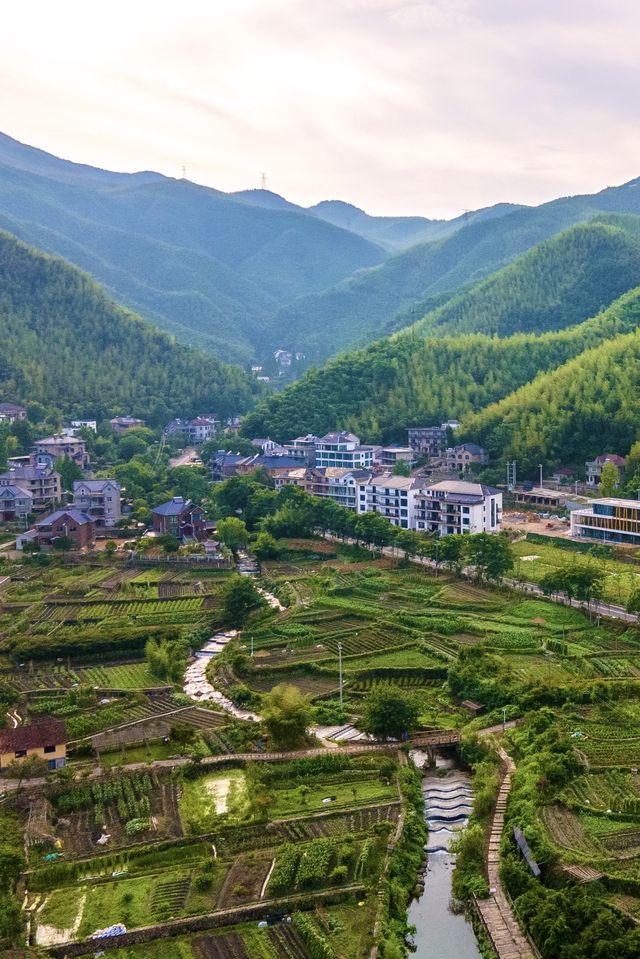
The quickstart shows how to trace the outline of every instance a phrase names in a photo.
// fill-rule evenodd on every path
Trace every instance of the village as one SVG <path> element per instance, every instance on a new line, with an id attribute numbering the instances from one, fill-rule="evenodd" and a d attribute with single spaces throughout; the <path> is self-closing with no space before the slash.
<path id="1" fill-rule="evenodd" d="M 406 941 L 404 911 L 394 927 L 389 901 L 379 893 L 402 861 L 403 911 L 425 866 L 426 835 L 456 835 L 469 820 L 490 835 L 503 806 L 472 806 L 483 763 L 503 792 L 510 784 L 506 734 L 515 743 L 527 696 L 558 702 L 554 729 L 564 736 L 574 699 L 636 675 L 635 623 L 639 596 L 634 547 L 639 542 L 640 502 L 614 497 L 627 463 L 614 453 L 587 462 L 582 479 L 565 469 L 520 484 L 510 463 L 506 484 L 483 481 L 491 463 L 485 449 L 455 440 L 457 422 L 407 430 L 406 445 L 367 445 L 349 431 L 300 436 L 287 443 L 239 435 L 240 419 L 205 413 L 151 430 L 138 416 L 74 420 L 47 436 L 20 434 L 28 422 L 27 409 L 7 402 L 0 415 L 22 440 L 22 452 L 7 444 L 7 466 L 0 476 L 0 692 L 7 715 L 0 733 L 0 820 L 10 836 L 25 833 L 24 857 L 14 876 L 24 892 L 24 939 L 52 956 L 88 955 L 108 944 L 123 959 L 142 959 L 170 946 L 191 956 L 305 959 L 322 947 L 324 956 L 373 956 L 379 942 Z M 476 935 L 502 955 L 532 956 L 489 859 L 473 865 L 478 898 L 458 878 L 455 890 L 468 901 Z M 576 857 L 565 834 L 583 828 L 568 799 L 544 822 L 569 881 L 619 880 L 636 859 L 630 839 L 608 864 L 601 834 Z M 636 763 L 636 739 L 627 744 L 625 727 L 636 707 L 631 702 L 611 725 L 612 746 Z M 453 810 L 439 792 L 436 763 L 451 763 L 451 789 L 463 788 Z M 599 706 L 584 713 L 582 727 L 605 721 Z M 411 841 L 403 831 L 406 817 L 423 818 Z M 630 896 L 625 909 L 640 909 Z"/>

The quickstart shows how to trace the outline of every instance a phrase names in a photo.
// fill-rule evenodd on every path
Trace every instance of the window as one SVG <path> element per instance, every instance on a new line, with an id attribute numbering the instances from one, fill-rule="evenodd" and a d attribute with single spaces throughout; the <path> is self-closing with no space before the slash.
<path id="1" fill-rule="evenodd" d="M 24 750 L 16 750 L 14 754 L 15 758 L 22 758 L 26 757 L 28 751 Z"/>
<path id="2" fill-rule="evenodd" d="M 44 753 L 47 754 L 53 753 L 57 750 L 55 745 L 46 745 L 48 746 L 44 746 Z"/>

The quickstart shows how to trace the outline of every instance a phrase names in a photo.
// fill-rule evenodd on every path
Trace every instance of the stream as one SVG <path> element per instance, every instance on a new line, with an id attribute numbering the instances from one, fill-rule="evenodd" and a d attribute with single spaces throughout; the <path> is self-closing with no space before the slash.
<path id="1" fill-rule="evenodd" d="M 424 875 L 425 891 L 409 906 L 408 921 L 417 928 L 413 939 L 416 959 L 481 959 L 472 926 L 462 913 L 455 913 L 450 909 L 452 876 L 455 865 L 455 855 L 448 850 L 456 832 L 465 827 L 472 807 L 473 795 L 470 775 L 456 767 L 454 760 L 437 757 L 435 770 L 428 772 L 423 781 L 423 793 L 425 801 L 425 817 L 429 830 L 425 849 L 428 857 L 427 869 Z M 426 754 L 417 750 L 411 754 L 419 769 L 427 759 Z"/>

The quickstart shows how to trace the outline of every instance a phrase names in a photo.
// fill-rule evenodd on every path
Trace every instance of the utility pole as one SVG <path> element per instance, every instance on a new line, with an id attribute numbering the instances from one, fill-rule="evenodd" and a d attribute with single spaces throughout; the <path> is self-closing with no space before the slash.
<path id="1" fill-rule="evenodd" d="M 254 655 L 254 639 L 253 635 L 251 635 L 250 640 L 250 656 L 253 657 Z"/>
<path id="2" fill-rule="evenodd" d="M 541 489 L 543 486 L 543 465 L 539 463 L 540 478 L 540 482 L 539 483 Z"/>
<path id="3" fill-rule="evenodd" d="M 342 643 L 339 641 L 337 645 L 339 661 L 339 697 L 340 705 L 343 706 L 343 687 L 342 664 Z"/>
<path id="4" fill-rule="evenodd" d="M 505 733 L 506 729 L 506 707 L 504 706 L 502 707 L 503 719 L 502 726 L 503 734 Z"/>

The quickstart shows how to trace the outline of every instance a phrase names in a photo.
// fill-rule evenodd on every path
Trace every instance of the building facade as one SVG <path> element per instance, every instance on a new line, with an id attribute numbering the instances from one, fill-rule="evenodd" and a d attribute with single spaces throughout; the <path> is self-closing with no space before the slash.
<path id="1" fill-rule="evenodd" d="M 13 522 L 24 520 L 33 510 L 33 498 L 31 494 L 27 489 L 13 485 L 8 485 L 4 486 L 0 486 L 0 522 Z"/>
<path id="2" fill-rule="evenodd" d="M 626 464 L 625 458 L 615 454 L 602 454 L 594 459 L 596 460 L 586 462 L 587 474 L 587 485 L 594 487 L 599 486 L 603 466 L 607 463 L 611 463 L 617 467 L 619 471 L 623 470 Z"/>
<path id="3" fill-rule="evenodd" d="M 33 444 L 30 457 L 31 465 L 35 467 L 53 467 L 57 459 L 67 458 L 72 461 L 81 469 L 86 469 L 89 464 L 89 455 L 87 454 L 85 441 L 79 437 L 57 434 L 37 441 Z"/>
<path id="4" fill-rule="evenodd" d="M 182 497 L 173 497 L 171 500 L 154 508 L 152 512 L 154 532 L 159 535 L 172 535 L 181 541 L 192 540 L 202 540 L 206 538 L 205 514 L 203 509 L 195 504 L 190 499 L 186 500 Z"/>
<path id="5" fill-rule="evenodd" d="M 417 455 L 432 457 L 440 457 L 443 453 L 446 447 L 447 441 L 447 424 L 443 424 L 439 426 L 421 427 L 412 427 L 407 429 L 408 439 L 408 444 Z"/>
<path id="6" fill-rule="evenodd" d="M 37 512 L 47 509 L 51 509 L 61 498 L 61 478 L 57 472 L 47 467 L 20 466 L 9 469 L 0 475 L 0 487 L 11 486 L 16 486 L 26 490 L 32 496 L 32 511 Z"/>
<path id="7" fill-rule="evenodd" d="M 459 472 L 467 472 L 472 464 L 485 465 L 490 461 L 484 449 L 476 444 L 470 443 L 466 443 L 446 449 L 446 466 L 448 470 Z"/>
<path id="8" fill-rule="evenodd" d="M 47 769 L 52 771 L 66 766 L 66 753 L 67 735 L 65 723 L 59 719 L 42 717 L 39 721 L 26 725 L 20 725 L 15 728 L 7 728 L 0 730 L 0 772 L 4 772 L 11 763 L 24 761 L 34 756 L 47 762 Z"/>
<path id="9" fill-rule="evenodd" d="M 124 433 L 131 429 L 136 428 L 143 427 L 146 425 L 146 421 L 129 415 L 125 416 L 118 416 L 113 418 L 109 421 L 112 429 L 115 433 L 120 434 Z"/>
<path id="10" fill-rule="evenodd" d="M 37 521 L 31 529 L 16 537 L 16 548 L 20 550 L 29 542 L 34 543 L 41 547 L 54 547 L 59 540 L 69 540 L 72 548 L 78 550 L 92 547 L 95 542 L 95 526 L 92 518 L 78 510 L 71 508 L 58 510 Z"/>
<path id="11" fill-rule="evenodd" d="M 631 499 L 603 498 L 592 502 L 589 507 L 572 510 L 570 514 L 570 528 L 572 537 L 596 540 L 606 543 L 626 544 L 636 546 L 640 545 L 640 501 Z"/>
<path id="12" fill-rule="evenodd" d="M 414 529 L 414 513 L 415 493 L 418 482 L 410 477 L 394 476 L 388 473 L 359 482 L 358 492 L 358 513 L 375 512 L 387 518 L 392 525 L 405 529 Z"/>
<path id="13" fill-rule="evenodd" d="M 337 433 L 329 433 L 317 440 L 315 448 L 315 464 L 318 468 L 331 467 L 340 467 L 351 470 L 372 469 L 379 447 L 361 445 L 358 437 L 350 433 L 341 432 Z"/>
<path id="14" fill-rule="evenodd" d="M 0 422 L 5 423 L 12 423 L 18 421 L 25 421 L 27 418 L 27 410 L 22 406 L 8 402 L 0 403 Z"/>
<path id="15" fill-rule="evenodd" d="M 449 535 L 488 532 L 492 533 L 500 530 L 502 510 L 502 493 L 497 489 L 482 484 L 463 481 L 444 481 L 416 491 L 414 499 L 414 511 L 415 527 L 418 531 L 431 532 L 441 536 Z"/>
<path id="16" fill-rule="evenodd" d="M 114 527 L 121 518 L 121 487 L 117 481 L 110 479 L 103 480 L 86 480 L 74 481 L 73 488 L 73 499 L 74 507 L 92 518 L 97 529 Z"/>

